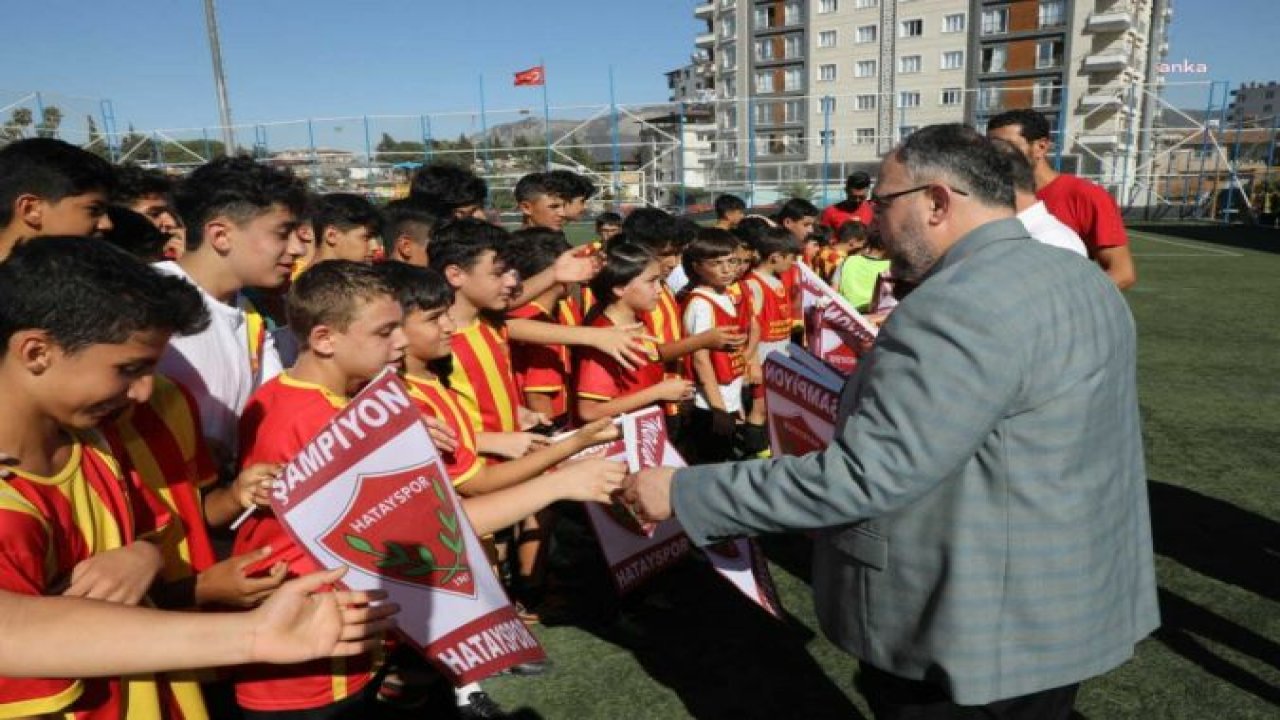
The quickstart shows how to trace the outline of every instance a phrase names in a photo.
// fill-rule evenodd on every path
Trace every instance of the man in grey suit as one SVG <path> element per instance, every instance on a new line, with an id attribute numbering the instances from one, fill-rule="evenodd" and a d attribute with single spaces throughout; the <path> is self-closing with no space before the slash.
<path id="1" fill-rule="evenodd" d="M 686 468 L 647 470 L 627 480 L 626 498 L 640 514 L 656 521 L 675 514 L 698 545 L 745 534 L 818 528 L 813 593 L 824 630 L 836 644 L 861 659 L 861 685 L 879 718 L 1067 718 L 1080 682 L 1128 660 L 1136 643 L 1159 625 L 1136 384 L 1135 333 L 1130 311 L 1112 282 L 1092 264 L 1075 254 L 1032 241 L 1016 218 L 1008 161 L 971 127 L 944 125 L 921 129 L 885 158 L 872 199 L 880 231 L 900 276 L 920 284 L 892 313 L 869 356 L 844 391 L 835 439 L 827 449 L 805 456 Z"/>

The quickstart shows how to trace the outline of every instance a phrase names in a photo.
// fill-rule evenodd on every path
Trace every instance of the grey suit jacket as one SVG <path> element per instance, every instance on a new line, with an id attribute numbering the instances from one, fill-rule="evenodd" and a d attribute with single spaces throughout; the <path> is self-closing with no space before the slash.
<path id="1" fill-rule="evenodd" d="M 1158 626 L 1152 545 L 1136 387 L 1135 330 L 1127 304 L 1106 276 L 1082 257 L 1032 241 L 1016 219 L 983 225 L 956 244 L 890 317 L 862 368 L 845 389 L 837 436 L 826 450 L 801 457 L 688 468 L 677 473 L 672 487 L 673 507 L 688 533 L 699 544 L 741 534 L 822 528 L 815 550 L 814 596 L 824 630 L 844 650 L 892 674 L 937 684 L 961 704 L 981 704 L 1080 681 L 1113 668 L 1131 656 L 1134 644 Z"/>

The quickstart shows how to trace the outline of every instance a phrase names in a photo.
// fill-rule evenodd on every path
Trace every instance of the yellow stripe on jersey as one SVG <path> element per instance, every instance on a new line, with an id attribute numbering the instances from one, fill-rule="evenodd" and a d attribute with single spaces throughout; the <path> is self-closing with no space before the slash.
<path id="1" fill-rule="evenodd" d="M 0 717 L 11 718 L 41 717 L 47 715 L 54 715 L 64 711 L 82 695 L 84 690 L 83 683 L 77 679 L 60 692 L 53 696 L 9 703 L 0 703 Z"/>

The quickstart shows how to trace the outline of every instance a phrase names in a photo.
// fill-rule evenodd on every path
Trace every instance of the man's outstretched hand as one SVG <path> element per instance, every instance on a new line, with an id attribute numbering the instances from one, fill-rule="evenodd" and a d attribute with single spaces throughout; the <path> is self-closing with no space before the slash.
<path id="1" fill-rule="evenodd" d="M 284 584 L 257 609 L 246 614 L 250 621 L 248 640 L 250 661 L 283 664 L 296 663 L 318 658 L 356 655 L 373 650 L 382 643 L 382 634 L 395 626 L 391 618 L 400 608 L 393 604 L 369 605 L 387 598 L 383 591 L 321 591 L 325 587 L 337 582 L 347 570 L 340 568 L 330 571 L 313 573 Z"/>
<path id="2" fill-rule="evenodd" d="M 674 514 L 671 505 L 670 490 L 675 468 L 659 467 L 645 469 L 626 478 L 623 483 L 623 500 L 640 519 L 647 522 L 660 522 L 669 518 Z"/>

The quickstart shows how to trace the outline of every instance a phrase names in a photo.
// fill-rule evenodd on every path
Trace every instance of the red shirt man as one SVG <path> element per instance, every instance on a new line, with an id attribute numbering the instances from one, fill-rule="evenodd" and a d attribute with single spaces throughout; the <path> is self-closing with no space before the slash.
<path id="1" fill-rule="evenodd" d="M 860 222 L 865 226 L 870 226 L 873 218 L 872 206 L 866 202 L 871 182 L 870 176 L 864 172 L 855 172 L 847 177 L 845 187 L 846 199 L 828 207 L 823 211 L 819 219 L 819 225 L 828 228 L 831 233 L 837 232 L 844 223 L 855 220 Z"/>

